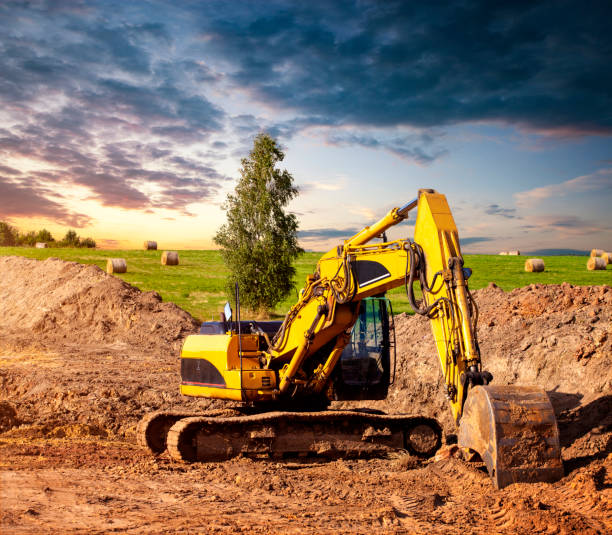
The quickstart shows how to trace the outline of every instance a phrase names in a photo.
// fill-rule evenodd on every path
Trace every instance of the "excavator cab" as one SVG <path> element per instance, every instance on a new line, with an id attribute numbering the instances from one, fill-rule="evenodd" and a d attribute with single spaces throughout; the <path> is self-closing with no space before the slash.
<path id="1" fill-rule="evenodd" d="M 392 316 L 391 302 L 386 297 L 371 297 L 361 300 L 359 314 L 351 333 L 351 339 L 343 350 L 334 380 L 334 399 L 339 400 L 378 400 L 386 398 L 389 385 L 391 381 L 391 364 L 395 359 L 390 357 L 395 348 L 393 324 L 391 320 Z"/>

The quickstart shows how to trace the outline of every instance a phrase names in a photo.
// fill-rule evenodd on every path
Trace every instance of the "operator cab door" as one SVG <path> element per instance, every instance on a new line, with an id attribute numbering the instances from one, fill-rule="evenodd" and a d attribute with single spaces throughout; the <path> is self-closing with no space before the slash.
<path id="1" fill-rule="evenodd" d="M 359 315 L 351 334 L 351 339 L 343 351 L 337 371 L 334 387 L 335 399 L 346 400 L 385 399 L 387 394 L 391 376 L 390 367 L 391 361 L 390 354 L 392 335 L 392 328 L 389 315 L 391 309 L 389 300 L 385 298 L 367 298 L 361 301 Z"/>

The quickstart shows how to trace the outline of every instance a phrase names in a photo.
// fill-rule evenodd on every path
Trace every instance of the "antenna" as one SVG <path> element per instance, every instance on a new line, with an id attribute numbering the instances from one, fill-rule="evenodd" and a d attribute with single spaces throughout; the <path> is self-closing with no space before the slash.
<path id="1" fill-rule="evenodd" d="M 240 383 L 241 397 L 244 397 L 243 388 L 243 368 L 242 355 L 241 332 L 241 322 L 240 311 L 239 290 L 239 286 L 237 281 L 235 284 L 236 316 L 238 335 L 239 351 L 240 371 Z"/>

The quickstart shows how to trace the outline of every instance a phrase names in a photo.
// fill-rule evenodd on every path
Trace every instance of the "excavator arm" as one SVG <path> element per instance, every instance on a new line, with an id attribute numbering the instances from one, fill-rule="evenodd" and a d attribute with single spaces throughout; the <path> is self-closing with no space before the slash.
<path id="1" fill-rule="evenodd" d="M 489 383 L 492 375 L 482 371 L 476 333 L 477 309 L 466 284 L 470 272 L 463 267 L 457 229 L 444 195 L 422 189 L 418 198 L 400 208 L 395 208 L 372 227 L 367 227 L 320 259 L 314 276 L 310 277 L 298 303 L 289 311 L 269 354 L 269 365 L 289 360 L 280 370 L 279 392 L 284 395 L 300 375 L 301 367 L 319 348 L 335 338 L 337 342 L 329 356 L 307 384 L 316 391 L 321 391 L 327 383 L 347 341 L 362 299 L 380 294 L 404 284 L 415 311 L 430 318 L 448 398 L 455 421 L 459 423 L 469 387 Z M 414 241 L 400 240 L 372 244 L 371 240 L 407 218 L 409 210 L 418 206 Z M 423 298 L 422 305 L 416 305 L 412 285 L 420 282 Z"/>
<path id="2" fill-rule="evenodd" d="M 361 299 L 404 285 L 414 311 L 429 318 L 452 415 L 459 428 L 459 446 L 477 451 L 485 462 L 495 485 L 501 487 L 516 481 L 553 481 L 563 476 L 557 425 L 553 410 L 545 391 L 534 387 L 491 386 L 492 375 L 482 369 L 477 333 L 478 308 L 469 291 L 467 280 L 472 272 L 464 266 L 457 229 L 445 196 L 430 190 L 421 190 L 416 200 L 391 211 L 372 227 L 367 227 L 321 258 L 314 275 L 309 278 L 299 301 L 289 312 L 268 353 L 268 366 L 275 368 L 280 362 L 278 392 L 281 396 L 300 389 L 320 392 L 325 389 L 339 360 L 357 316 Z M 409 210 L 418 207 L 413 241 L 401 240 L 372 244 L 371 240 L 406 218 Z M 324 361 L 310 371 L 304 369 L 305 364 L 322 346 L 334 342 L 333 348 Z M 419 304 L 414 298 L 413 284 L 419 282 L 423 298 Z"/>

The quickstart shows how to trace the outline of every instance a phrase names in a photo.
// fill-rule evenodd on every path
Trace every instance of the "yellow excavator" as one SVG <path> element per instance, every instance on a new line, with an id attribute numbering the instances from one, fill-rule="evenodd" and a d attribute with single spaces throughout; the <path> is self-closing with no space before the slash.
<path id="1" fill-rule="evenodd" d="M 138 441 L 158 454 L 167 448 L 173 458 L 188 461 L 224 460 L 238 455 L 279 457 L 313 455 L 329 457 L 370 456 L 401 449 L 422 457 L 432 456 L 442 443 L 440 425 L 432 418 L 399 414 L 391 415 L 372 410 L 326 410 L 332 400 L 384 400 L 395 375 L 394 333 L 391 305 L 384 292 L 403 285 L 415 312 L 429 318 L 443 373 L 445 393 L 458 429 L 458 446 L 480 455 L 498 489 L 515 482 L 554 481 L 563 476 L 558 430 L 554 412 L 546 392 L 536 387 L 491 385 L 492 375 L 482 369 L 476 326 L 479 312 L 467 286 L 471 270 L 464 266 L 457 229 L 445 196 L 432 190 L 420 190 L 416 199 L 400 207 L 322 256 L 283 322 L 241 321 L 237 298 L 235 321 L 229 303 L 219 322 L 204 322 L 199 334 L 186 337 L 181 354 L 181 391 L 182 395 L 238 401 L 241 406 L 199 414 L 160 411 L 145 416 L 138 426 Z M 413 208 L 417 208 L 414 239 L 386 240 L 386 230 L 406 219 Z M 415 300 L 414 285 L 419 283 L 423 299 Z"/>

